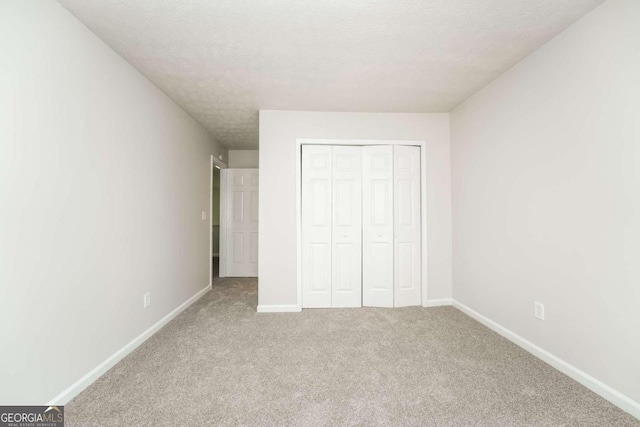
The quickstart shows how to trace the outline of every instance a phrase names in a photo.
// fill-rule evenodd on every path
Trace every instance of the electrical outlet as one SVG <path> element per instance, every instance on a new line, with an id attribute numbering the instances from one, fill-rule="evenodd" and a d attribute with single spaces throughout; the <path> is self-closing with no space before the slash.
<path id="1" fill-rule="evenodd" d="M 534 317 L 540 320 L 544 320 L 545 318 L 545 311 L 544 304 L 541 303 L 537 301 L 534 301 Z"/>
<path id="2" fill-rule="evenodd" d="M 148 292 L 144 294 L 143 301 L 143 306 L 145 309 L 149 307 L 151 303 L 151 294 L 152 293 Z"/>
<path id="3" fill-rule="evenodd" d="M 207 213 L 206 211 L 202 211 L 201 217 L 203 221 L 207 219 Z"/>

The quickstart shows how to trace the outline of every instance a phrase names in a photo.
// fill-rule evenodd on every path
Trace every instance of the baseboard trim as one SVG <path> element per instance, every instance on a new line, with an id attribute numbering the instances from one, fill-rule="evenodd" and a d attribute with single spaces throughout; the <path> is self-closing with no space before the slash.
<path id="1" fill-rule="evenodd" d="M 497 323 L 456 300 L 452 300 L 453 306 L 522 348 L 586 387 L 592 391 L 630 414 L 636 418 L 640 419 L 640 404 L 632 399 L 577 368 L 569 363 L 552 354 Z"/>
<path id="2" fill-rule="evenodd" d="M 65 405 L 91 384 L 144 342 L 183 311 L 211 290 L 211 283 L 205 287 L 142 333 L 101 363 L 70 386 L 61 393 L 53 398 L 47 405 Z"/>
<path id="3" fill-rule="evenodd" d="M 452 304 L 452 299 L 450 298 L 446 298 L 442 299 L 437 299 L 427 300 L 426 305 L 425 303 L 424 307 L 432 307 L 447 306 L 451 306 Z"/>
<path id="4" fill-rule="evenodd" d="M 289 305 L 257 305 L 257 313 L 272 313 L 293 312 L 300 312 L 302 309 L 295 304 Z"/>

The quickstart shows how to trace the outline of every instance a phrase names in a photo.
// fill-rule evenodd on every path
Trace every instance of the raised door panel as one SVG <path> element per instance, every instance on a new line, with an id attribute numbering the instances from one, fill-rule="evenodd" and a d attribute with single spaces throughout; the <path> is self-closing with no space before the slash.
<path id="1" fill-rule="evenodd" d="M 244 236 L 242 232 L 233 232 L 231 241 L 232 245 L 232 260 L 231 260 L 234 265 L 242 264 L 245 258 L 244 247 Z"/>
<path id="2" fill-rule="evenodd" d="M 412 146 L 394 146 L 394 291 L 394 307 L 421 305 L 421 208 L 420 169 L 420 148 Z"/>
<path id="3" fill-rule="evenodd" d="M 251 191 L 250 195 L 251 199 L 250 204 L 250 218 L 251 222 L 256 223 L 257 225 L 259 216 L 258 211 L 259 202 L 258 197 L 258 191 Z"/>
<path id="4" fill-rule="evenodd" d="M 301 209 L 302 247 L 302 308 L 324 308 L 331 307 L 332 291 L 332 147 L 305 145 L 302 149 L 301 177 L 302 181 L 302 205 Z"/>
<path id="5" fill-rule="evenodd" d="M 332 146 L 333 161 L 332 180 L 333 204 L 332 231 L 332 307 L 360 307 L 362 303 L 362 277 L 361 273 L 362 251 L 362 226 L 361 215 L 362 203 L 361 196 L 362 168 L 361 147 L 353 146 Z"/>
<path id="6" fill-rule="evenodd" d="M 244 221 L 244 198 L 245 192 L 242 190 L 234 190 L 232 198 L 232 215 L 231 217 L 233 222 L 241 226 Z"/>
<path id="7" fill-rule="evenodd" d="M 250 261 L 251 263 L 256 265 L 257 267 L 258 261 L 258 234 L 257 232 L 253 232 L 251 233 L 250 234 Z"/>
<path id="8" fill-rule="evenodd" d="M 393 148 L 389 146 L 363 146 L 362 151 L 362 251 L 362 275 L 363 291 L 362 300 L 364 306 L 393 307 L 394 302 L 393 281 L 393 207 Z"/>

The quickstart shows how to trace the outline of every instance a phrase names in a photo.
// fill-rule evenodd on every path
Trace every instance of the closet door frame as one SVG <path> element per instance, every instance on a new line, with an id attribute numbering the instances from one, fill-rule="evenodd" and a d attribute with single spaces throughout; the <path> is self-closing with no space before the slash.
<path id="1" fill-rule="evenodd" d="M 326 139 L 296 138 L 296 234 L 297 254 L 296 258 L 297 282 L 297 311 L 301 311 L 302 307 L 302 204 L 301 189 L 302 169 L 302 145 L 347 145 L 362 146 L 385 145 L 407 145 L 420 147 L 421 205 L 421 294 L 422 307 L 428 307 L 428 281 L 427 261 L 428 257 L 427 246 L 427 190 L 426 167 L 426 142 L 419 140 L 372 140 L 350 139 Z"/>

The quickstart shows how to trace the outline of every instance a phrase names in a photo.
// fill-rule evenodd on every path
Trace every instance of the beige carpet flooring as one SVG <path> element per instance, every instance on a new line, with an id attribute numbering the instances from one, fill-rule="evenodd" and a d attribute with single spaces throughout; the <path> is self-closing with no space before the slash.
<path id="1" fill-rule="evenodd" d="M 222 279 L 215 282 L 213 290 L 147 341 L 67 405 L 65 409 L 68 426 L 286 426 L 639 426 L 640 422 L 549 366 L 452 307 L 431 308 L 306 310 L 301 313 L 256 314 L 257 281 L 252 279 Z"/>

